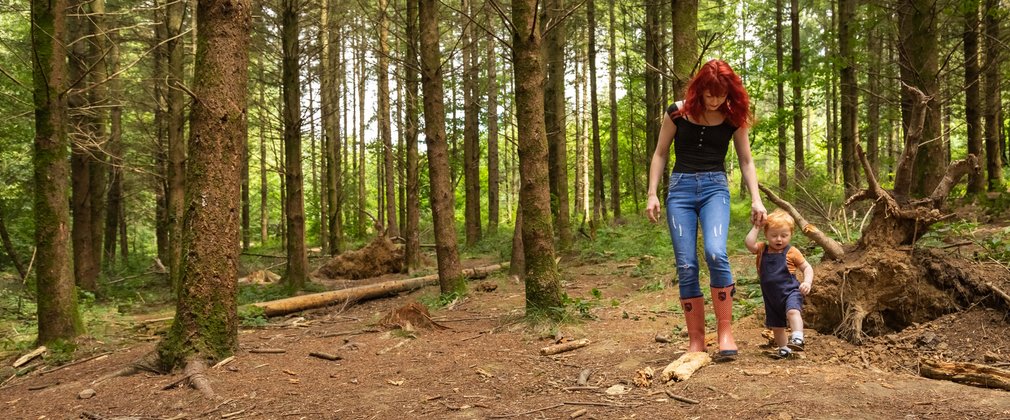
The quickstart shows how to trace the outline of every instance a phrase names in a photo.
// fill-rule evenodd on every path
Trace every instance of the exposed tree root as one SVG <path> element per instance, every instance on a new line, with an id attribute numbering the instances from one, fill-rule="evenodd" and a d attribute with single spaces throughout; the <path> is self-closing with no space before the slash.
<path id="1" fill-rule="evenodd" d="M 204 374 L 206 370 L 206 364 L 204 361 L 197 358 L 193 358 L 188 361 L 184 370 L 185 375 L 189 378 L 190 385 L 198 390 L 207 398 L 213 400 L 217 399 L 218 397 L 213 390 L 208 379 Z"/>
<path id="2" fill-rule="evenodd" d="M 102 376 L 90 383 L 93 385 L 97 385 L 110 379 L 121 377 L 130 376 L 144 371 L 161 374 L 162 372 L 157 367 L 157 356 L 155 352 L 150 352 L 140 357 L 137 361 L 136 361 L 127 366 L 115 371 Z"/>

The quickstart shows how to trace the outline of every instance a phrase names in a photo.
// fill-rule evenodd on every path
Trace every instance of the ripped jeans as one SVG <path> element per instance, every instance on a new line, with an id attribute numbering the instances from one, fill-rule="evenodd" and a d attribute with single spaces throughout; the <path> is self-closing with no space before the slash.
<path id="1" fill-rule="evenodd" d="M 709 270 L 711 287 L 728 287 L 734 284 L 727 253 L 727 239 L 730 216 L 730 200 L 727 175 L 723 172 L 703 172 L 699 173 L 671 173 L 666 202 L 666 215 L 672 243 L 675 253 L 680 294 L 681 300 L 702 296 L 699 281 L 699 264 L 697 254 L 697 230 L 700 222 L 704 244 L 705 258 Z"/>

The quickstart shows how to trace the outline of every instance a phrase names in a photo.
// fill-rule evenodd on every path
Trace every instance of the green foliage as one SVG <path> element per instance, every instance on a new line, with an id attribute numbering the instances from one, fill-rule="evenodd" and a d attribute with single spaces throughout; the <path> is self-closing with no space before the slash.
<path id="1" fill-rule="evenodd" d="M 467 293 L 465 289 L 450 292 L 450 293 L 430 295 L 424 295 L 419 298 L 420 303 L 421 303 L 430 309 L 439 309 L 444 308 L 457 301 L 464 298 Z"/>
<path id="2" fill-rule="evenodd" d="M 264 326 L 268 323 L 268 319 L 265 314 L 264 309 L 257 306 L 249 305 L 240 305 L 238 308 L 238 314 L 240 326 L 245 327 L 260 327 Z"/>
<path id="3" fill-rule="evenodd" d="M 59 339 L 46 344 L 49 351 L 46 357 L 46 362 L 53 365 L 60 365 L 72 361 L 74 358 L 74 354 L 77 348 L 77 344 L 74 341 Z"/>
<path id="4" fill-rule="evenodd" d="M 259 285 L 253 284 L 240 284 L 238 288 L 238 305 L 245 305 L 251 303 L 269 301 L 289 297 L 292 293 L 288 290 L 284 284 L 278 283 L 276 284 Z"/>

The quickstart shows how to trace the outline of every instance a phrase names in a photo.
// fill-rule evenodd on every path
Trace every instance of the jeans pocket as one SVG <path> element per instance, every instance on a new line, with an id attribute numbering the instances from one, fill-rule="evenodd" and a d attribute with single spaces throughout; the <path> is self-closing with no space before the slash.
<path id="1" fill-rule="evenodd" d="M 682 179 L 684 174 L 680 173 L 672 173 L 669 178 L 668 189 L 668 193 L 672 192 L 676 186 Z"/>
<path id="2" fill-rule="evenodd" d="M 717 173 L 713 174 L 712 179 L 715 183 L 722 186 L 727 186 L 728 188 L 728 175 L 725 173 Z"/>

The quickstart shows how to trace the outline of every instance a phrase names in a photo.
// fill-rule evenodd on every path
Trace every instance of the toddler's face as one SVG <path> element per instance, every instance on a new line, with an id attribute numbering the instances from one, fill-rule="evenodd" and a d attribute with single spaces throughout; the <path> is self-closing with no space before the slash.
<path id="1" fill-rule="evenodd" d="M 790 242 L 792 234 L 791 229 L 784 227 L 770 227 L 765 230 L 766 243 L 770 250 L 778 252 L 784 249 Z"/>

